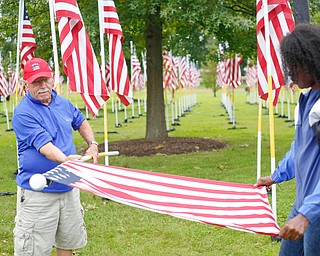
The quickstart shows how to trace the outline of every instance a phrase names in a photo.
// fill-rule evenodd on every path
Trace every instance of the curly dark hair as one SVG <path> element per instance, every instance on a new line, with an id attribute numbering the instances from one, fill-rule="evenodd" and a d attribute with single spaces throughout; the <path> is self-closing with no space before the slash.
<path id="1" fill-rule="evenodd" d="M 280 46 L 280 50 L 282 58 L 282 62 L 284 74 L 286 78 L 290 77 L 293 82 L 297 82 L 297 72 L 298 68 L 307 74 L 316 82 L 320 82 L 320 26 L 308 24 L 298 24 L 291 33 L 286 35 L 283 39 Z"/>

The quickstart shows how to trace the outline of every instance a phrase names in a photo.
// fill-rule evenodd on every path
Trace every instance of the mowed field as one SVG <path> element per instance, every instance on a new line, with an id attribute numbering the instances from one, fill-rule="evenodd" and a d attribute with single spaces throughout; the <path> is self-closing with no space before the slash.
<path id="1" fill-rule="evenodd" d="M 88 242 L 87 246 L 76 251 L 75 255 L 95 256 L 114 255 L 152 255 L 156 256 L 181 255 L 185 256 L 202 255 L 278 255 L 280 243 L 273 242 L 269 236 L 253 234 L 225 228 L 193 222 L 124 205 L 111 201 L 102 201 L 100 197 L 86 192 L 81 192 L 81 200 L 85 210 L 85 219 L 88 235 Z M 225 109 L 221 104 L 221 90 L 214 98 L 213 91 L 206 89 L 181 90 L 177 92 L 175 100 L 188 95 L 196 95 L 197 104 L 179 120 L 179 126 L 174 126 L 174 131 L 169 132 L 169 137 L 191 137 L 212 138 L 226 142 L 228 146 L 221 150 L 206 152 L 198 152 L 180 155 L 159 155 L 144 157 L 131 157 L 122 155 L 110 157 L 108 164 L 136 169 L 216 180 L 253 184 L 257 177 L 257 140 L 258 104 L 248 104 L 247 93 L 241 85 L 234 93 L 236 125 L 231 124 Z M 12 176 L 17 167 L 16 142 L 13 131 L 7 131 L 7 125 L 2 102 L 0 108 L 0 146 L 1 150 L 0 159 L 0 192 L 16 192 L 15 181 Z M 275 111 L 275 135 L 276 163 L 280 160 L 289 148 L 294 135 L 293 112 L 298 94 L 293 94 L 289 91 L 283 90 L 284 104 L 279 104 Z M 109 99 L 107 103 L 108 141 L 113 141 L 145 138 L 146 119 L 144 111 L 142 116 L 131 119 L 124 123 L 124 114 L 123 109 L 119 111 L 118 120 L 122 127 L 116 127 L 116 118 Z M 0 196 L 1 211 L 0 220 L 0 255 L 13 256 L 13 231 L 16 205 L 16 194 Z M 290 181 L 277 186 L 277 219 L 280 226 L 284 224 L 295 197 L 295 181 Z M 262 145 L 261 149 L 262 169 L 262 175 L 270 175 L 270 158 L 269 117 L 267 108 L 262 109 Z M 88 120 L 95 131 L 96 140 L 101 143 L 104 141 L 103 111 L 100 111 L 99 117 Z M 80 153 L 86 145 L 75 131 L 74 140 Z M 76 95 L 69 95 L 70 100 L 80 108 L 84 108 L 81 98 Z M 144 92 L 138 92 L 134 96 L 144 99 Z M 288 115 L 288 110 L 291 118 L 283 117 Z M 128 111 L 131 117 L 131 110 L 129 106 Z"/>

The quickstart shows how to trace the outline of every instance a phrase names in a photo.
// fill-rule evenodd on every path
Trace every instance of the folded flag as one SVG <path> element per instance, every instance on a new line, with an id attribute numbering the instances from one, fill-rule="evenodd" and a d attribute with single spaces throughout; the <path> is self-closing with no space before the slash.
<path id="1" fill-rule="evenodd" d="M 235 229 L 243 231 L 274 236 L 278 235 L 279 229 L 269 204 L 265 187 L 255 188 L 249 184 L 242 184 L 187 177 L 118 167 L 101 165 L 77 161 L 68 161 L 45 173 L 44 175 L 47 179 L 64 184 L 128 205 L 193 221 Z"/>

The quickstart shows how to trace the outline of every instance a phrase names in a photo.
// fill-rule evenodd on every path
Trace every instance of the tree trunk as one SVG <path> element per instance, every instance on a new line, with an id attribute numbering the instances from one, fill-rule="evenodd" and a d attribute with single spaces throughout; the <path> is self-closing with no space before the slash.
<path id="1" fill-rule="evenodd" d="M 300 23 L 310 23 L 310 16 L 309 1 L 307 0 L 295 0 L 294 3 L 294 14 L 295 24 L 297 25 Z"/>
<path id="2" fill-rule="evenodd" d="M 147 110 L 146 139 L 149 140 L 164 139 L 168 137 L 165 120 L 165 109 L 164 102 L 163 83 L 162 50 L 162 25 L 160 15 L 160 5 L 157 9 L 152 15 L 151 13 L 147 20 L 146 33 L 146 47 L 147 69 Z"/>

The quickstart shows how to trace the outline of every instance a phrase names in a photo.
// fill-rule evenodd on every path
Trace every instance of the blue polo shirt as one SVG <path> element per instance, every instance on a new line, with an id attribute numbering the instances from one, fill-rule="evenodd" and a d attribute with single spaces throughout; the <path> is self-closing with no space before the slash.
<path id="1" fill-rule="evenodd" d="M 32 175 L 36 173 L 43 173 L 57 166 L 59 163 L 50 160 L 40 153 L 39 149 L 47 143 L 50 142 L 61 150 L 65 155 L 76 154 L 76 149 L 73 140 L 72 130 L 78 130 L 82 123 L 85 119 L 80 111 L 72 105 L 70 101 L 60 96 L 53 90 L 52 93 L 52 100 L 48 106 L 44 105 L 40 101 L 32 98 L 29 91 L 15 108 L 12 123 L 13 129 L 16 135 L 18 146 L 18 174 L 16 178 L 16 182 L 20 187 L 31 190 L 29 184 L 29 180 Z M 41 192 L 47 192 L 58 193 L 70 191 L 72 188 L 62 184 L 55 182 Z"/>
<path id="2" fill-rule="evenodd" d="M 320 89 L 313 91 L 309 91 L 305 94 L 300 94 L 299 105 L 299 112 L 298 121 L 296 126 L 295 137 L 290 150 L 279 164 L 272 176 L 272 179 L 276 182 L 280 182 L 294 178 L 296 178 L 296 199 L 295 206 L 299 213 L 303 214 L 311 223 L 320 218 L 320 147 L 318 146 L 315 133 L 309 124 L 309 113 L 311 109 L 320 97 Z"/>

